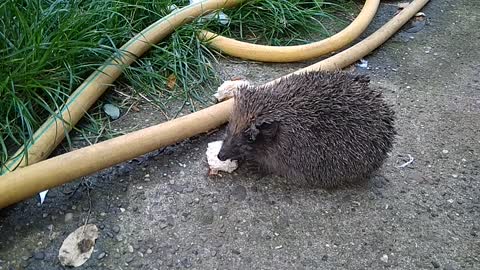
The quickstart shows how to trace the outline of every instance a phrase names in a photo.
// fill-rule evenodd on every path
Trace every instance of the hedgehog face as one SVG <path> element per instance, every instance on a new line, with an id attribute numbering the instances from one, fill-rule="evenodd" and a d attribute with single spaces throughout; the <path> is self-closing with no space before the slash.
<path id="1" fill-rule="evenodd" d="M 277 133 L 278 127 L 279 126 L 278 122 L 269 123 L 265 122 L 257 122 L 237 132 L 232 132 L 232 128 L 228 128 L 226 134 L 222 147 L 218 155 L 219 160 L 224 161 L 228 159 L 235 160 L 239 160 L 253 158 L 256 150 L 262 142 L 273 140 Z"/>

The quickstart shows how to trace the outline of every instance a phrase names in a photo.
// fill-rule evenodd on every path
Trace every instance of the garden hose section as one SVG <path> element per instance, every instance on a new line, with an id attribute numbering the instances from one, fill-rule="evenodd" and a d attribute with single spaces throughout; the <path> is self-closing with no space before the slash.
<path id="1" fill-rule="evenodd" d="M 380 0 L 366 0 L 362 10 L 353 22 L 343 30 L 332 36 L 323 40 L 309 44 L 292 46 L 270 46 L 254 44 L 239 41 L 218 35 L 214 33 L 204 30 L 200 32 L 198 36 L 202 40 L 207 42 L 208 46 L 228 55 L 244 59 L 265 62 L 288 62 L 303 61 L 319 57 L 324 55 L 341 49 L 351 43 L 363 33 L 373 19 L 379 6 Z"/>
<path id="2" fill-rule="evenodd" d="M 233 103 L 233 98 L 226 101 L 185 116 L 137 131 L 51 158 L 23 168 L 18 169 L 0 177 L 0 209 L 30 197 L 41 191 L 52 188 L 103 169 L 128 160 L 193 136 L 206 132 L 227 122 Z M 347 66 L 357 61 L 384 43 L 424 6 L 430 0 L 415 0 L 372 35 L 348 49 L 332 57 L 300 70 L 296 73 L 311 70 L 336 70 Z"/>

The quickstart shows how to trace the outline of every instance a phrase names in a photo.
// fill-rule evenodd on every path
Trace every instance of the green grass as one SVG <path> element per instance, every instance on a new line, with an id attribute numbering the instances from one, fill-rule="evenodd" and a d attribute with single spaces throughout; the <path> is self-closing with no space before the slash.
<path id="1" fill-rule="evenodd" d="M 94 69 L 100 65 L 129 39 L 149 25 L 170 12 L 168 7 L 173 3 L 180 7 L 186 5 L 189 1 L 145 0 L 2 0 L 0 7 L 0 167 L 16 149 L 30 140 L 36 129 L 65 102 L 68 97 Z M 274 45 L 284 45 L 305 43 L 310 34 L 329 34 L 323 22 L 338 18 L 333 15 L 349 6 L 347 1 L 337 1 L 335 5 L 316 0 L 277 1 L 273 0 L 252 0 L 236 9 L 223 11 L 232 19 L 226 27 L 213 20 L 208 23 L 195 22 L 181 28 L 159 44 L 125 71 L 117 84 L 130 88 L 129 95 L 146 97 L 162 110 L 172 101 L 179 101 L 195 110 L 195 103 L 206 103 L 210 100 L 207 93 L 215 87 L 218 77 L 214 68 L 215 54 L 196 38 L 195 33 L 200 29 L 206 28 L 234 38 Z M 82 125 L 77 128 L 86 143 L 96 143 L 105 133 L 109 137 L 117 135 L 110 132 L 108 118 L 98 105 L 90 111 Z M 167 87 L 168 77 L 177 79 L 174 89 Z M 122 99 L 113 97 L 115 103 Z"/>

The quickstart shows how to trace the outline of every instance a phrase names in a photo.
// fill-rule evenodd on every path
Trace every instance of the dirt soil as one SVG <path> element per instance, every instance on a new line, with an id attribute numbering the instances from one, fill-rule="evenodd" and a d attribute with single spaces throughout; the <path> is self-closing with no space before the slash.
<path id="1" fill-rule="evenodd" d="M 391 156 L 382 169 L 365 187 L 329 191 L 294 188 L 286 180 L 274 177 L 261 177 L 244 169 L 216 178 L 208 178 L 205 154 L 207 143 L 221 138 L 221 130 L 213 134 L 192 139 L 120 165 L 50 191 L 43 206 L 34 198 L 0 211 L 0 269 L 63 269 L 57 257 L 59 248 L 68 234 L 86 222 L 97 225 L 100 232 L 92 257 L 79 269 L 418 269 L 480 269 L 480 31 L 480 3 L 468 0 L 433 0 L 424 10 L 428 19 L 427 26 L 416 33 L 405 29 L 368 57 L 368 69 L 356 68 L 355 72 L 367 73 L 372 79 L 372 86 L 380 88 L 396 110 L 399 135 Z M 302 67 L 305 63 L 282 65 L 247 63 L 231 59 L 222 61 L 224 79 L 242 75 L 256 83 L 264 82 Z M 116 124 L 120 130 L 140 123 L 145 126 L 162 121 L 161 113 L 146 110 L 128 115 Z M 381 11 L 367 33 L 374 31 L 396 13 L 395 1 L 382 1 Z M 415 161 L 401 169 L 399 165 L 409 160 L 410 155 Z"/>

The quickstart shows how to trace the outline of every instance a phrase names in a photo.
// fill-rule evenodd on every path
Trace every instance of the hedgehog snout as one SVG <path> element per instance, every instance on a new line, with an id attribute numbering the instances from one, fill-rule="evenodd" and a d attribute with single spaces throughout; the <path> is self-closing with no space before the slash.
<path id="1" fill-rule="evenodd" d="M 221 148 L 217 156 L 220 161 L 226 161 L 226 160 L 231 158 L 232 154 L 230 150 L 229 152 L 229 148 L 228 146 L 224 144 Z"/>
<path id="2" fill-rule="evenodd" d="M 235 160 L 239 158 L 241 156 L 236 147 L 229 142 L 225 142 L 224 140 L 224 144 L 221 148 L 217 156 L 220 161 L 225 161 L 229 159 L 231 160 Z"/>
<path id="3" fill-rule="evenodd" d="M 217 156 L 220 161 L 226 161 L 228 158 L 224 151 L 221 150 L 218 154 Z"/>

